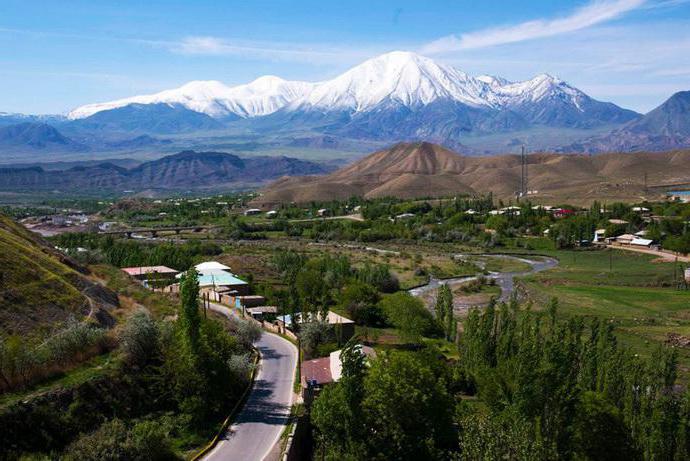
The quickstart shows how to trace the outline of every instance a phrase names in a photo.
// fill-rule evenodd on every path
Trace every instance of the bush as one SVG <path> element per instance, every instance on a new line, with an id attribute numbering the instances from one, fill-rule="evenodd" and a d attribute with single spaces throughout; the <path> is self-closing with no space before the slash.
<path id="1" fill-rule="evenodd" d="M 301 344 L 303 349 L 309 357 L 313 356 L 316 352 L 319 345 L 333 340 L 334 336 L 333 327 L 326 322 L 318 321 L 314 321 L 301 324 L 299 334 Z"/>
<path id="2" fill-rule="evenodd" d="M 149 460 L 163 460 L 178 459 L 172 451 L 166 434 L 160 425 L 150 421 L 145 421 L 137 424 L 130 430 L 120 418 L 102 424 L 97 430 L 78 439 L 68 447 L 65 459 L 77 461 L 124 460 L 142 461 Z"/>
<path id="3" fill-rule="evenodd" d="M 139 309 L 130 317 L 120 333 L 119 337 L 121 350 L 125 356 L 125 360 L 128 364 L 142 366 L 149 362 L 150 359 L 158 354 L 158 341 L 159 337 L 157 325 L 145 309 Z"/>
<path id="4" fill-rule="evenodd" d="M 230 328 L 239 341 L 244 347 L 249 348 L 257 341 L 261 338 L 262 330 L 259 326 L 252 322 L 238 318 L 233 316 L 229 319 L 231 324 Z"/>

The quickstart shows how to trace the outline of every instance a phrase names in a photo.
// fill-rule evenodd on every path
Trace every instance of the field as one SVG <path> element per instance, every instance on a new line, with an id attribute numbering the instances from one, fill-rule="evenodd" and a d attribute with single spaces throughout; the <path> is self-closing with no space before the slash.
<path id="1" fill-rule="evenodd" d="M 522 284 L 537 307 L 542 306 L 552 297 L 558 298 L 561 316 L 576 316 L 599 317 L 614 323 L 622 342 L 638 349 L 640 353 L 647 354 L 660 342 L 669 342 L 669 334 L 676 334 L 690 338 L 690 291 L 677 288 L 673 277 L 681 273 L 679 265 L 674 268 L 674 263 L 658 261 L 652 256 L 617 250 L 600 251 L 551 251 L 546 253 L 559 259 L 560 265 L 555 269 L 524 278 Z M 690 366 L 690 349 L 679 347 L 680 362 L 686 367 Z"/>

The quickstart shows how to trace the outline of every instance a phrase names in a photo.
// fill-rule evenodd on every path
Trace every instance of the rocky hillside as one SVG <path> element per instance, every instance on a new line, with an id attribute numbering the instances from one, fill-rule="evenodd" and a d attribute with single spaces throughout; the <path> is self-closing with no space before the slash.
<path id="1" fill-rule="evenodd" d="M 428 143 L 400 143 L 388 149 L 376 152 L 353 164 L 328 175 L 319 177 L 283 178 L 268 186 L 256 203 L 266 204 L 347 198 L 351 196 L 376 197 L 392 196 L 401 197 L 437 197 L 468 193 L 492 193 L 501 198 L 513 199 L 520 186 L 521 172 L 520 156 L 516 155 L 485 157 L 462 156 L 441 146 Z M 578 201 L 598 199 L 639 200 L 645 193 L 644 180 L 646 174 L 649 186 L 660 186 L 690 182 L 690 151 L 674 151 L 665 153 L 607 154 L 597 155 L 537 153 L 528 156 L 529 190 L 537 192 L 531 194 L 531 199 L 548 201 L 569 199 Z"/>
<path id="2" fill-rule="evenodd" d="M 682 148 L 690 145 L 690 91 L 677 92 L 661 105 L 640 118 L 629 123 L 623 127 L 603 136 L 596 137 L 565 147 L 564 151 L 588 152 L 627 151 L 659 151 Z"/>
<path id="3" fill-rule="evenodd" d="M 110 325 L 114 322 L 109 312 L 119 305 L 116 293 L 87 278 L 88 271 L 52 248 L 49 244 L 36 235 L 28 231 L 4 215 L 0 215 L 0 331 L 4 334 L 26 334 L 39 329 L 53 329 L 71 318 L 81 319 L 87 316 L 104 325 Z"/>
<path id="4" fill-rule="evenodd" d="M 54 190 L 90 192 L 104 191 L 143 190 L 195 190 L 236 189 L 264 184 L 268 181 L 287 175 L 300 175 L 321 174 L 327 171 L 325 167 L 315 163 L 287 157 L 262 157 L 243 158 L 230 154 L 219 152 L 202 152 L 186 151 L 144 163 L 129 169 L 108 163 L 70 168 L 63 171 L 46 171 L 40 166 L 25 168 L 0 168 L 0 190 Z"/>

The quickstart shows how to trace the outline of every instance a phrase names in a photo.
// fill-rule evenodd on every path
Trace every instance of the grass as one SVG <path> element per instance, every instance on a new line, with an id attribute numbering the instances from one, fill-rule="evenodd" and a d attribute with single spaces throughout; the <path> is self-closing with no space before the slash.
<path id="1" fill-rule="evenodd" d="M 26 389 L 0 395 L 0 407 L 4 407 L 22 400 L 25 400 L 53 389 L 74 387 L 87 381 L 95 377 L 100 376 L 115 368 L 118 363 L 113 353 L 107 353 L 92 358 L 78 367 L 52 377 Z"/>
<path id="2" fill-rule="evenodd" d="M 690 291 L 678 290 L 673 287 L 674 263 L 656 261 L 654 256 L 621 251 L 552 251 L 547 253 L 559 259 L 560 263 L 557 268 L 524 278 L 522 283 L 537 307 L 543 306 L 552 296 L 559 299 L 559 312 L 563 317 L 582 316 L 603 318 L 615 324 L 621 343 L 644 355 L 649 355 L 653 349 L 666 340 L 669 333 L 676 333 L 690 337 Z M 679 349 L 681 364 L 685 369 L 690 368 L 690 349 Z"/>

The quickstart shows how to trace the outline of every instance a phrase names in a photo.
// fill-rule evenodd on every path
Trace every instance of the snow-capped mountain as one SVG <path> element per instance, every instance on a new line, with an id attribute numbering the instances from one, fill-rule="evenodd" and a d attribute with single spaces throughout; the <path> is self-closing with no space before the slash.
<path id="1" fill-rule="evenodd" d="M 310 93 L 292 102 L 286 109 L 297 110 L 308 108 L 323 110 L 350 110 L 356 112 L 364 112 L 375 109 L 377 105 L 387 102 L 394 102 L 409 107 L 417 107 L 427 105 L 439 99 L 453 100 L 475 107 L 491 107 L 497 102 L 486 84 L 452 67 L 437 63 L 430 59 L 408 52 L 396 51 L 368 60 L 333 79 L 316 85 Z"/>
<path id="2" fill-rule="evenodd" d="M 215 121 L 226 124 L 240 118 L 249 120 L 248 127 L 259 133 L 268 130 L 284 132 L 304 127 L 325 133 L 357 138 L 401 140 L 420 139 L 453 144 L 468 134 L 507 132 L 527 129 L 534 126 L 588 128 L 628 122 L 640 115 L 609 103 L 596 101 L 558 78 L 543 74 L 522 82 L 512 82 L 500 77 L 484 75 L 473 77 L 453 67 L 410 52 L 395 51 L 367 60 L 331 80 L 315 83 L 283 80 L 272 76 L 262 77 L 248 84 L 231 87 L 217 81 L 194 81 L 176 89 L 99 104 L 83 106 L 72 111 L 68 116 L 83 126 L 130 130 L 133 115 L 144 132 L 148 126 L 159 128 L 160 122 L 146 123 L 146 118 L 166 117 L 165 132 L 176 131 L 175 117 L 184 117 L 179 127 L 188 131 L 215 129 Z M 194 112 L 209 119 L 194 119 Z M 125 116 L 130 120 L 126 123 L 118 122 Z"/>
<path id="3" fill-rule="evenodd" d="M 222 118 L 232 114 L 244 118 L 256 117 L 266 115 L 276 111 L 291 101 L 309 92 L 314 85 L 306 82 L 287 81 L 274 76 L 263 76 L 248 84 L 230 87 L 218 81 L 192 81 L 179 88 L 163 91 L 155 94 L 131 97 L 110 102 L 85 105 L 72 111 L 67 115 L 71 119 L 78 119 L 85 118 L 100 112 L 124 107 L 134 104 L 159 104 L 178 105 L 190 110 L 202 113 L 215 118 Z"/>

